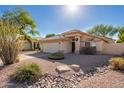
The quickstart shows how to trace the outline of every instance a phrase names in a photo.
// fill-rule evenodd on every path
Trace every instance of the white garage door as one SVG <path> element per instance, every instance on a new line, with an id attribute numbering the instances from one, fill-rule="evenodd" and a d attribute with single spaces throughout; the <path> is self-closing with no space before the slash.
<path id="1" fill-rule="evenodd" d="M 51 53 L 59 52 L 59 43 L 44 43 L 43 46 L 43 52 L 50 53 Z"/>

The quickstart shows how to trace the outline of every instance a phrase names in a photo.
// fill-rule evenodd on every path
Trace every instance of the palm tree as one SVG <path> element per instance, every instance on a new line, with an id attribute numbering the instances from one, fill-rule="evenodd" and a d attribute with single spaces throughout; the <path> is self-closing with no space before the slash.
<path id="1" fill-rule="evenodd" d="M 124 26 L 120 26 L 122 27 L 118 27 L 118 40 L 115 42 L 120 43 L 124 43 Z"/>
<path id="2" fill-rule="evenodd" d="M 20 24 L 20 30 L 18 34 L 20 34 L 20 38 L 25 40 L 29 40 L 28 41 L 31 45 L 32 48 L 32 37 L 31 36 L 39 35 L 39 33 L 36 29 L 36 25 L 34 21 L 33 19 L 32 21 L 32 18 L 28 12 L 20 8 L 16 8 L 12 10 L 5 11 L 2 16 L 1 19 L 6 20 L 14 20 L 19 26 Z"/>
<path id="3" fill-rule="evenodd" d="M 117 33 L 117 30 L 119 30 L 111 25 L 106 25 L 100 24 L 102 25 L 97 25 L 93 27 L 87 31 L 88 33 L 96 36 L 108 37 L 112 36 Z"/>
<path id="4" fill-rule="evenodd" d="M 36 25 L 34 21 L 34 19 L 33 21 L 30 15 L 27 11 L 23 11 L 25 10 L 18 8 L 14 8 L 16 9 L 6 11 L 4 12 L 1 18 L 5 20 L 15 20 L 15 22 L 21 26 L 20 29 L 19 34 L 23 36 L 24 36 L 25 39 L 30 40 L 32 35 L 39 35 L 39 33 L 36 29 Z"/>

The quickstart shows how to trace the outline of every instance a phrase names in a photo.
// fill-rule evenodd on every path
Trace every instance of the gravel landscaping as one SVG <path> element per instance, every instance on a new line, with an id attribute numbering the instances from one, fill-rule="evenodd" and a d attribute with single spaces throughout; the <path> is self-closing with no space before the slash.
<path id="1" fill-rule="evenodd" d="M 80 73 L 75 73 L 69 76 L 65 77 L 65 75 L 57 75 L 47 74 L 43 75 L 43 76 L 39 81 L 34 84 L 30 86 L 27 87 L 34 88 L 38 87 L 43 88 L 75 88 L 78 83 L 80 82 L 83 75 Z"/>
<path id="2" fill-rule="evenodd" d="M 94 76 L 87 79 L 86 80 L 82 80 L 77 86 L 77 87 L 82 88 L 124 88 L 124 71 L 123 73 L 115 71 L 111 71 L 113 70 L 106 72 L 107 73 L 98 74 L 94 75 Z"/>
<path id="3" fill-rule="evenodd" d="M 29 56 L 29 53 L 21 54 L 21 58 L 22 57 L 20 62 L 8 66 L 2 67 L 1 65 L 0 73 L 1 77 L 0 78 L 0 87 L 12 87 L 16 88 L 17 87 L 36 88 L 88 88 L 86 87 L 90 88 L 94 87 L 99 88 L 99 87 L 103 88 L 118 87 L 124 87 L 124 72 L 117 71 L 111 70 L 108 66 L 104 65 L 99 66 L 93 65 L 92 61 L 92 67 L 90 64 L 90 67 L 89 64 L 88 60 L 90 60 L 95 57 L 90 55 L 87 60 L 86 58 L 88 57 L 81 55 L 79 55 L 79 58 L 84 57 L 85 60 L 81 60 L 81 62 L 78 63 L 77 59 L 78 59 L 76 54 L 76 58 L 72 57 L 73 59 L 72 64 L 69 64 L 71 63 L 71 59 L 70 61 L 68 65 L 64 63 L 61 63 L 65 60 L 66 61 L 68 60 L 66 55 L 66 58 L 60 62 L 59 60 L 59 62 L 52 60 L 46 59 L 45 57 L 46 55 Z M 43 74 L 41 78 L 38 81 L 31 85 L 27 85 L 26 83 L 22 84 L 15 84 L 14 82 L 10 81 L 10 76 L 14 73 L 16 68 L 20 66 L 29 63 L 36 63 L 41 67 Z M 56 69 L 61 66 L 68 68 L 65 66 L 67 66 L 72 70 L 68 70 L 65 72 L 59 73 Z M 102 56 L 98 56 L 96 57 L 100 57 L 101 59 L 98 58 L 96 64 L 99 61 L 101 62 L 103 57 L 104 61 L 108 59 L 108 56 L 106 59 L 105 56 L 100 55 Z M 75 59 L 76 62 L 77 60 L 77 64 L 73 63 Z M 87 65 L 88 66 L 89 66 L 87 74 L 86 72 L 87 70 Z M 87 62 L 84 66 L 80 64 L 85 64 L 83 62 Z M 93 61 L 95 65 L 95 60 L 93 60 Z M 61 68 L 61 70 L 64 70 L 66 69 L 62 69 L 62 67 Z M 70 55 L 69 58 L 70 60 Z M 85 67 L 85 71 L 84 69 Z M 79 64 L 81 65 L 78 65 Z"/>
<path id="4" fill-rule="evenodd" d="M 105 66 L 106 67 L 104 67 L 97 69 L 97 73 L 92 74 L 90 73 L 86 74 L 82 72 L 84 71 L 80 70 L 77 72 L 66 72 L 63 74 L 54 75 L 48 74 L 43 75 L 43 76 L 39 81 L 34 84 L 30 86 L 25 86 L 27 87 L 34 88 L 38 87 L 36 88 L 74 88 L 83 87 L 80 85 L 83 80 L 88 80 L 89 78 L 93 78 L 95 76 L 99 74 L 100 75 L 101 73 L 101 76 L 104 72 L 104 74 L 110 70 L 109 68 Z"/>

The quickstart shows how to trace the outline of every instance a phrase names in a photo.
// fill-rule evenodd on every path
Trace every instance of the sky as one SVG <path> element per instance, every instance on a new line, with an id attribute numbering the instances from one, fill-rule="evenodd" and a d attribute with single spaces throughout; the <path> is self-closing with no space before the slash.
<path id="1" fill-rule="evenodd" d="M 24 6 L 25 5 L 19 6 L 7 6 L 1 5 L 0 8 L 0 14 L 1 16 L 4 11 L 14 9 L 15 7 L 19 7 L 27 11 L 31 15 L 32 19 L 36 22 L 37 30 L 40 32 L 41 36 L 42 37 L 43 37 L 47 34 L 52 33 L 59 34 L 64 32 L 67 31 L 74 29 L 78 29 L 85 32 L 88 29 L 96 25 L 101 24 L 107 24 L 115 26 L 120 26 L 124 25 L 124 6 L 113 6 L 95 5 L 97 6 L 92 5 L 86 6 L 88 5 L 76 6 L 70 6 L 52 5 L 39 5 L 41 6 L 35 5 L 31 5 L 33 6 L 28 5 Z"/>

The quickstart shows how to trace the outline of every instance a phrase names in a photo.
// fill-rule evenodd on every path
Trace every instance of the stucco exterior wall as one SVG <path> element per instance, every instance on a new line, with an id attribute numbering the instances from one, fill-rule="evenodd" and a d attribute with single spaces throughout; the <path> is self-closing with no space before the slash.
<path id="1" fill-rule="evenodd" d="M 89 37 L 90 38 L 91 37 L 84 35 L 82 35 L 81 40 L 82 41 L 87 41 Z"/>
<path id="2" fill-rule="evenodd" d="M 72 43 L 68 41 L 65 41 L 61 42 L 60 48 L 60 52 L 67 53 L 71 53 L 72 49 L 71 44 Z"/>
<path id="3" fill-rule="evenodd" d="M 103 54 L 107 54 L 118 55 L 122 55 L 124 52 L 124 43 L 112 43 L 110 44 L 104 44 L 103 50 Z"/>
<path id="4" fill-rule="evenodd" d="M 103 48 L 106 43 L 103 42 L 105 41 L 99 41 L 97 42 L 96 43 L 96 49 L 97 53 L 101 53 L 100 54 L 103 52 Z"/>
<path id="5" fill-rule="evenodd" d="M 74 36 L 76 37 L 74 38 L 78 40 L 75 40 L 75 51 L 76 54 L 79 54 L 80 50 L 80 36 Z"/>

